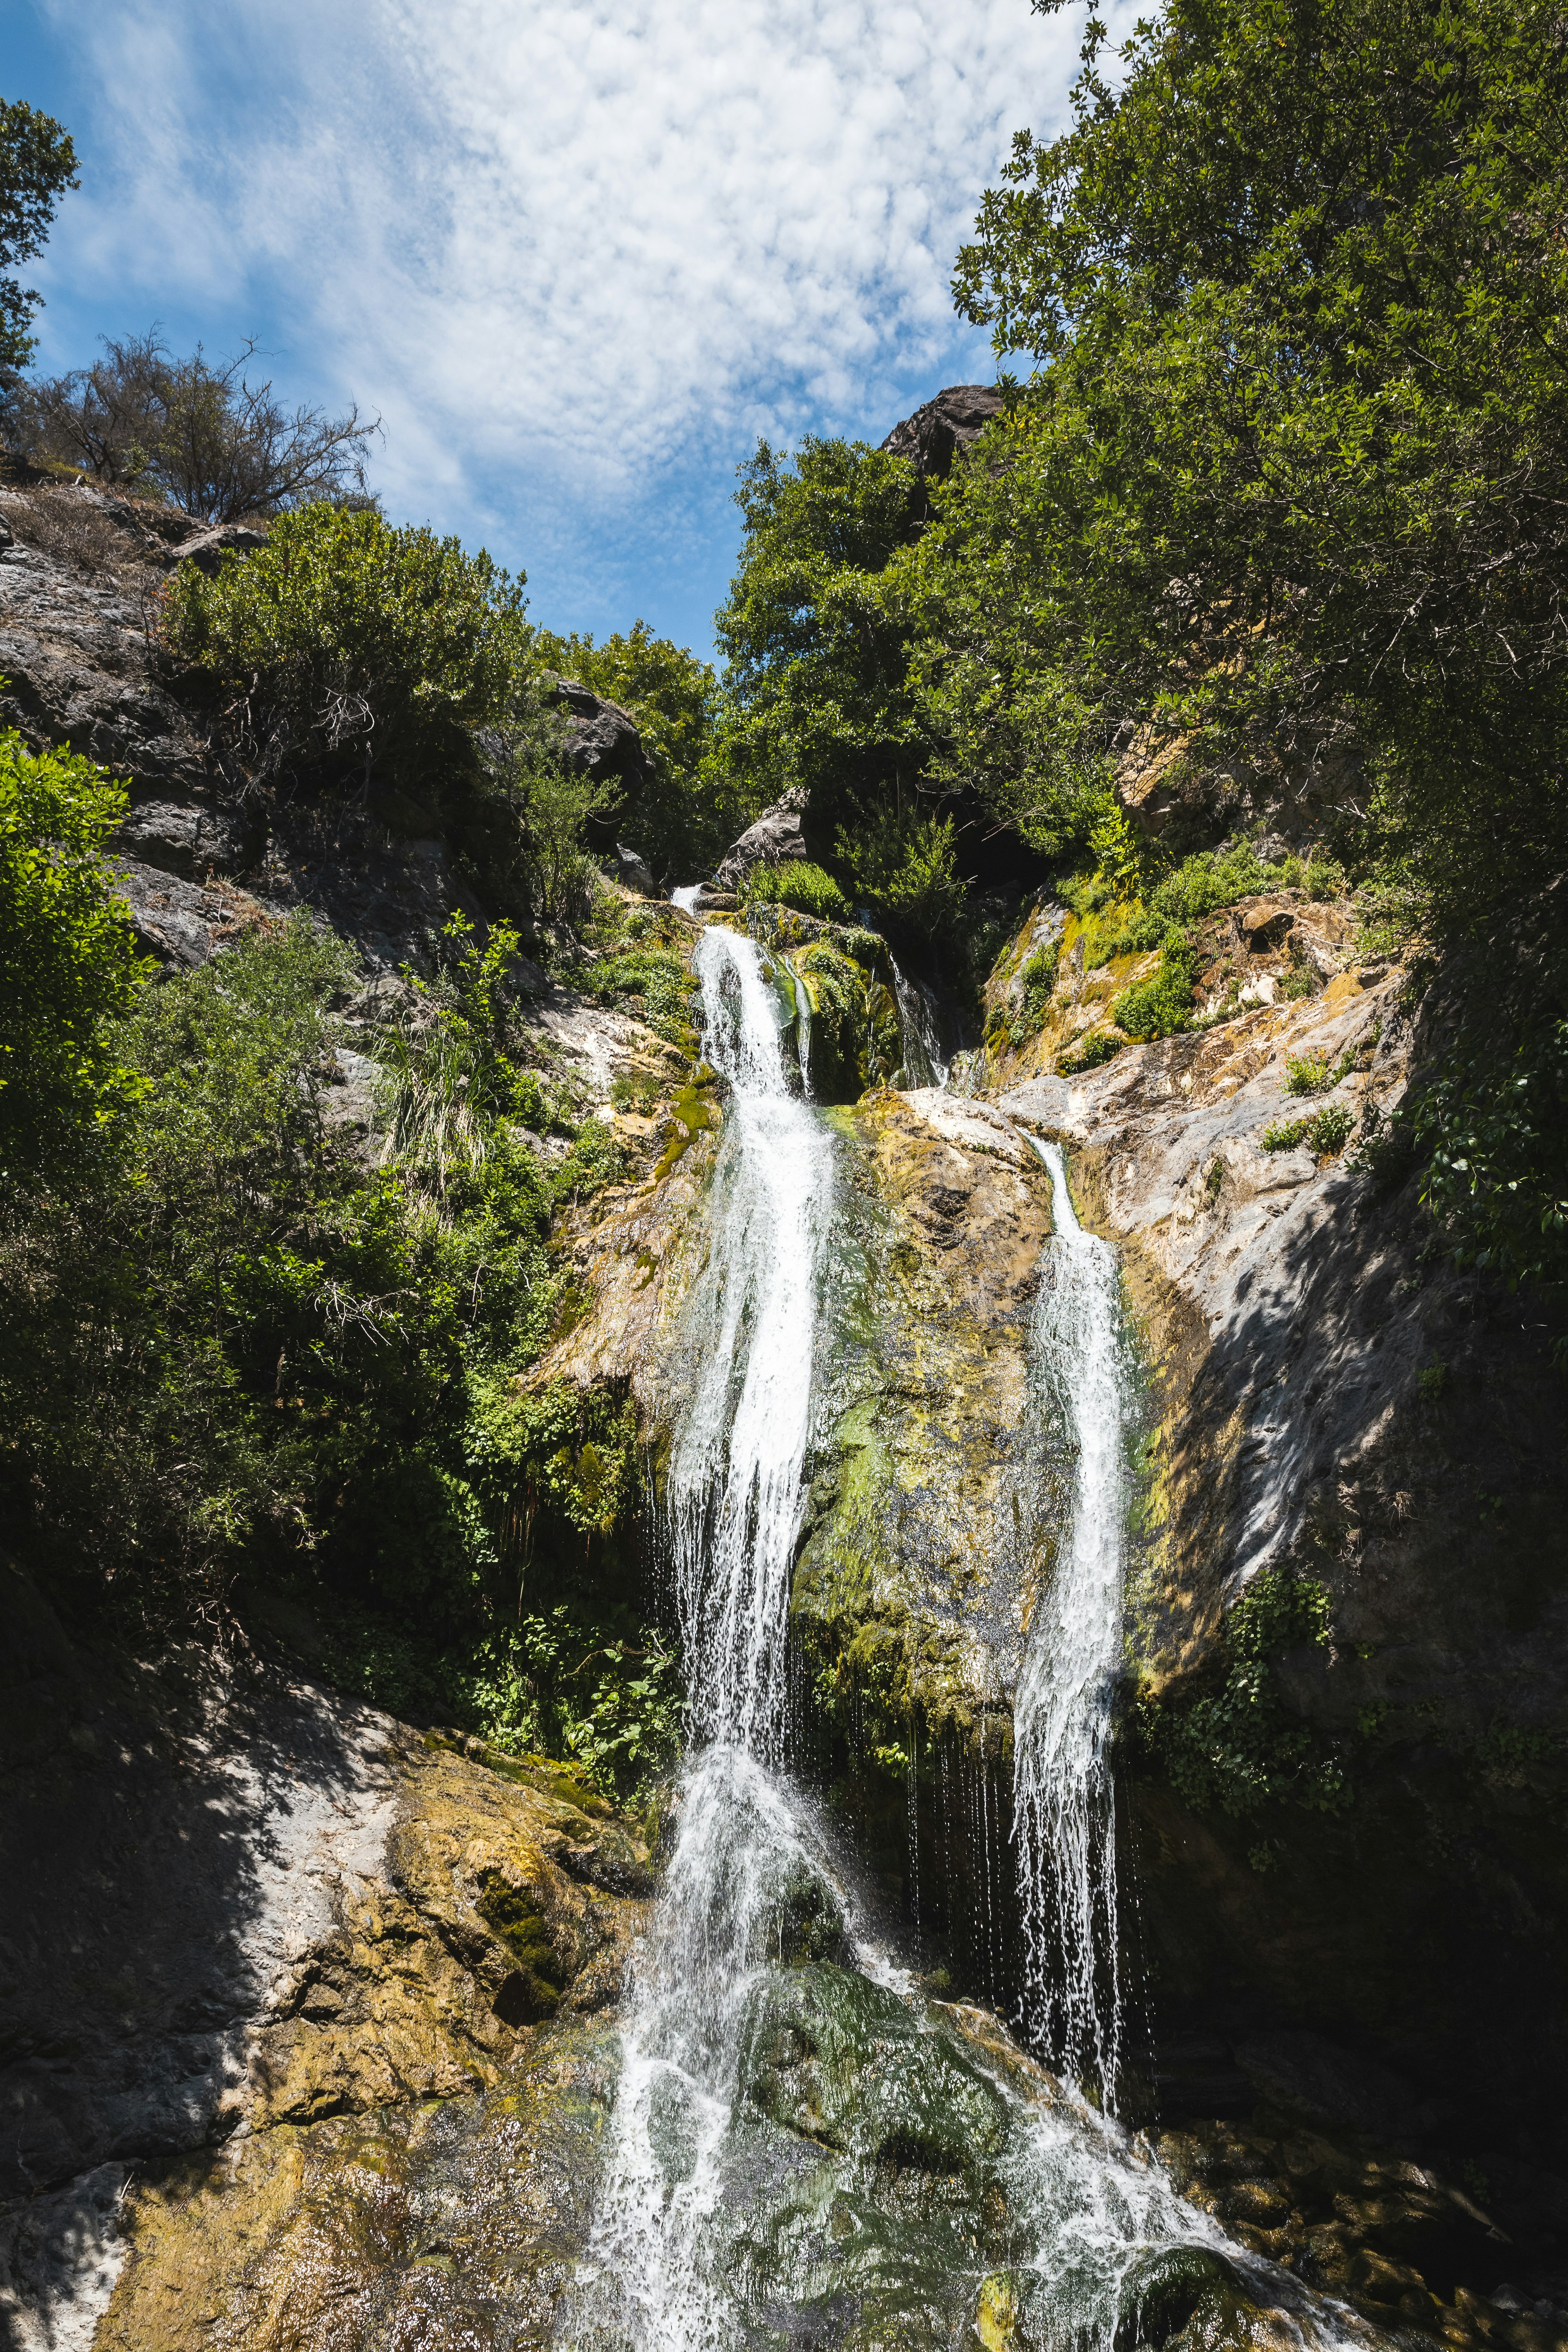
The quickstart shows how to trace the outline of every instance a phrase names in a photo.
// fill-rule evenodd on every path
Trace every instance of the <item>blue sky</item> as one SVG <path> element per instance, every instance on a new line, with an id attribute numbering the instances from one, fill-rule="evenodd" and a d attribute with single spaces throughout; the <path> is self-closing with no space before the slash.
<path id="1" fill-rule="evenodd" d="M 786 445 L 810 430 L 877 438 L 942 384 L 994 375 L 986 338 L 956 320 L 947 292 L 952 256 L 1018 125 L 1050 130 L 1063 111 L 1083 11 L 1042 20 L 1021 0 L 7 0 L 0 91 L 55 112 L 75 134 L 84 170 L 29 280 L 45 293 L 38 364 L 53 372 L 88 361 L 97 338 L 162 325 L 172 344 L 225 355 L 254 335 L 282 393 L 338 408 L 353 398 L 385 421 L 372 475 L 394 520 L 430 523 L 527 572 L 532 618 L 603 635 L 637 617 L 704 652 L 738 543 L 733 471 L 762 434 Z"/>

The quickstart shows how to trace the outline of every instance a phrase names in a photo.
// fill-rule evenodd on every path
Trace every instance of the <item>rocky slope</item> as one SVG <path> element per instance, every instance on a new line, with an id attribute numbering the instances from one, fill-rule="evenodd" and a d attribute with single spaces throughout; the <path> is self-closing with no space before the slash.
<path id="1" fill-rule="evenodd" d="M 548 2305 L 583 2239 L 593 2147 L 605 2116 L 616 2002 L 652 1872 L 639 1836 L 564 1767 L 466 1751 L 339 1699 L 278 1664 L 227 1674 L 195 1652 L 142 1665 L 71 1642 L 36 1590 L 7 1569 L 0 1869 L 8 1890 L 0 2024 L 4 2216 L 0 2221 L 0 2326 L 17 2347 L 342 2345 L 345 2327 L 394 2330 L 406 2308 L 513 2325 Z"/>

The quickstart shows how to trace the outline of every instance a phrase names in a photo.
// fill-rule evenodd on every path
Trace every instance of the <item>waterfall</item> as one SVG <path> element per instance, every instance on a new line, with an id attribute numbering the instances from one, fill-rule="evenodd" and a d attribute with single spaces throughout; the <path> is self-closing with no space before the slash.
<path id="1" fill-rule="evenodd" d="M 684 2352 L 730 2343 L 723 2286 L 705 2270 L 706 2228 L 720 2193 L 719 2164 L 733 2106 L 752 1979 L 778 1949 L 794 1889 L 832 1874 L 808 1811 L 778 1770 L 784 1717 L 786 1615 L 811 1407 L 816 1295 L 833 1197 L 832 1142 L 817 1114 L 790 1093 L 781 1045 L 781 1013 L 754 940 L 711 926 L 695 951 L 704 1009 L 703 1056 L 730 1085 L 725 1129 L 712 1189 L 710 1263 L 690 1310 L 696 1377 L 668 1472 L 666 1504 L 696 1749 L 680 1788 L 677 1841 L 633 1985 L 610 2160 L 593 2245 L 597 2290 L 615 2303 L 626 2341 L 644 2352 Z M 601 2302 L 588 2342 L 603 2343 Z"/>
<path id="2" fill-rule="evenodd" d="M 715 926 L 698 943 L 706 1057 L 729 1083 L 728 1108 L 709 1202 L 705 1265 L 683 1311 L 684 1375 L 664 1504 L 687 1667 L 693 1749 L 679 1791 L 674 1844 L 629 1990 L 619 2078 L 593 2235 L 554 2326 L 561 2352 L 752 2352 L 799 2343 L 1026 2342 L 1109 2352 L 1136 2326 L 1150 2266 L 1185 2248 L 1258 2282 L 1279 2349 L 1345 2340 L 1305 2319 L 1309 2298 L 1181 2199 L 1148 2147 L 1067 2084 L 1054 2085 L 983 2013 L 932 2004 L 858 1927 L 853 1890 L 814 1806 L 784 1770 L 788 1580 L 804 1508 L 819 1293 L 827 1282 L 836 1168 L 828 1124 L 788 1088 L 781 1014 L 758 943 Z M 1113 1260 L 1073 1217 L 1059 1151 L 1046 1146 L 1058 1213 L 1036 1333 L 1037 1360 L 1079 1442 L 1072 1540 L 1036 1614 L 1017 1707 L 1017 1807 L 1035 2000 L 1076 2073 L 1099 2075 L 1109 2110 L 1117 2068 L 1113 1883 L 1106 1717 L 1119 1622 L 1121 1404 Z M 990 2186 L 956 2214 L 926 2195 L 906 2208 L 886 2170 L 984 2165 Z M 758 2084 L 770 2069 L 805 2068 L 788 2126 L 768 2120 Z M 814 2117 L 854 2064 L 865 2094 L 853 2116 Z"/>
<path id="3" fill-rule="evenodd" d="M 1053 1392 L 1076 1444 L 1071 1519 L 1048 1584 L 1037 1600 L 1015 1706 L 1015 1831 L 1026 1942 L 1026 2024 L 1033 2039 L 1078 2080 L 1095 2084 L 1107 2112 L 1114 2112 L 1121 2061 L 1114 1821 L 1109 1751 L 1110 1709 L 1121 1630 L 1124 1390 L 1116 1260 L 1106 1243 L 1082 1230 L 1074 1213 L 1059 1145 L 1037 1145 L 1052 1178 L 1054 1234 L 1047 1245 L 1030 1345 L 1039 1376 Z"/>
<path id="4" fill-rule="evenodd" d="M 933 1003 L 924 987 L 904 975 L 895 961 L 890 959 L 900 1025 L 904 1083 L 909 1088 L 947 1086 L 950 1066 L 942 1061 L 940 1031 Z"/>

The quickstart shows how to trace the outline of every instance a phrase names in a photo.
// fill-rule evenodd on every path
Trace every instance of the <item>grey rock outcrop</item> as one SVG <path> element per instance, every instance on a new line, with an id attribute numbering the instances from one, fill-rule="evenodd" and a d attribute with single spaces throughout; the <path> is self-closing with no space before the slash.
<path id="1" fill-rule="evenodd" d="M 565 759 L 579 772 L 600 781 L 618 780 L 628 793 L 635 794 L 647 772 L 648 763 L 637 724 L 629 712 L 572 679 L 559 678 L 548 698 L 566 719 Z"/>
<path id="2" fill-rule="evenodd" d="M 807 857 L 802 828 L 807 800 L 804 788 L 796 787 L 766 811 L 740 836 L 719 866 L 712 881 L 720 893 L 734 893 L 745 875 L 757 865 L 777 865 Z"/>
<path id="3" fill-rule="evenodd" d="M 171 565 L 189 561 L 208 576 L 215 576 L 224 553 L 247 554 L 266 546 L 268 535 L 265 528 L 237 524 L 222 524 L 201 530 L 169 549 L 164 558 Z"/>
<path id="4" fill-rule="evenodd" d="M 659 898 L 663 896 L 652 873 L 645 861 L 637 851 L 616 843 L 615 877 L 622 886 L 644 897 Z"/>

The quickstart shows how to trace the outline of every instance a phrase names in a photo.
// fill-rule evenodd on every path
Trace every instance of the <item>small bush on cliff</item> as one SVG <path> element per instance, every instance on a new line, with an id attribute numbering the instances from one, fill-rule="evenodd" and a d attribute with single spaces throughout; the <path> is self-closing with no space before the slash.
<path id="1" fill-rule="evenodd" d="M 891 929 L 931 945 L 957 933 L 964 909 L 964 887 L 958 871 L 953 819 L 918 811 L 888 813 L 858 832 L 839 831 L 835 851 L 856 897 L 863 898 Z"/>
<path id="2" fill-rule="evenodd" d="M 1172 1035 L 1189 1025 L 1192 1014 L 1194 981 L 1201 960 L 1197 952 L 1178 931 L 1168 934 L 1162 950 L 1160 964 L 1154 973 L 1123 992 L 1112 1005 L 1112 1018 L 1131 1036 L 1141 1039 Z"/>
<path id="3" fill-rule="evenodd" d="M 122 904 L 112 892 L 99 854 L 126 809 L 126 790 L 80 757 L 29 754 L 15 730 L 0 731 L 0 1183 L 31 1186 L 58 1177 L 79 1164 L 141 1092 L 142 1082 L 123 1060 L 110 1023 L 132 1010 L 143 978 Z"/>
<path id="4" fill-rule="evenodd" d="M 1342 1768 L 1310 1727 L 1289 1715 L 1281 1700 L 1273 1662 L 1302 1643 L 1328 1643 L 1331 1600 L 1322 1585 L 1278 1570 L 1260 1570 L 1224 1620 L 1222 1683 L 1196 1696 L 1143 1703 L 1142 1731 L 1146 1746 L 1163 1765 L 1182 1799 L 1195 1809 L 1216 1808 L 1233 1815 L 1248 1815 L 1268 1802 L 1289 1801 L 1319 1811 L 1338 1812 L 1351 1801 Z"/>
<path id="5" fill-rule="evenodd" d="M 806 860 L 795 860 L 774 866 L 758 865 L 746 877 L 742 893 L 745 903 L 778 904 L 826 921 L 841 923 L 848 919 L 850 908 L 837 882 L 821 867 Z"/>
<path id="6" fill-rule="evenodd" d="M 468 556 L 456 539 L 441 540 L 426 529 L 395 529 L 374 512 L 317 503 L 279 517 L 264 549 L 223 561 L 215 578 L 183 565 L 171 589 L 163 618 L 163 641 L 173 658 L 209 676 L 219 695 L 222 726 L 253 772 L 378 771 L 412 785 L 447 764 L 473 768 L 472 730 L 512 717 L 529 668 L 522 588 L 484 553 Z"/>

